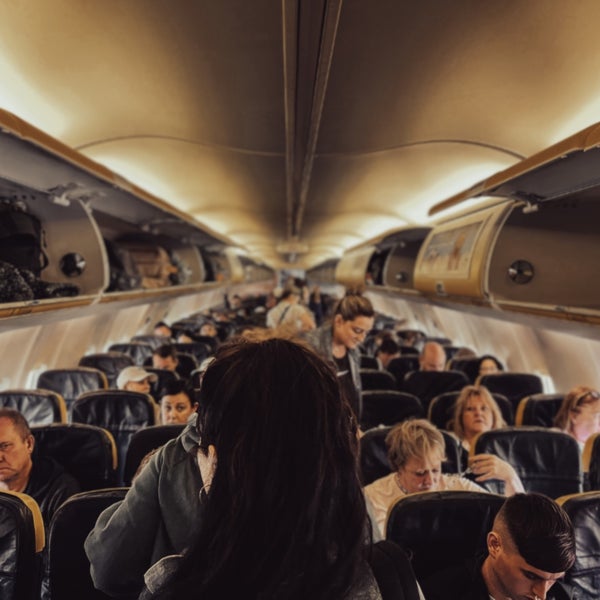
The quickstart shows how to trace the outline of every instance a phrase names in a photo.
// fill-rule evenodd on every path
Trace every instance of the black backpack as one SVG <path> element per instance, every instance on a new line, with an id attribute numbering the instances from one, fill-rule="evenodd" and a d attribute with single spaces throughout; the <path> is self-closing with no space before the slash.
<path id="1" fill-rule="evenodd" d="M 25 269 L 32 272 L 36 277 L 40 277 L 41 271 L 47 266 L 48 261 L 44 248 L 45 244 L 43 228 L 38 218 L 13 204 L 5 203 L 0 205 L 0 261 L 11 264 L 19 269 Z"/>

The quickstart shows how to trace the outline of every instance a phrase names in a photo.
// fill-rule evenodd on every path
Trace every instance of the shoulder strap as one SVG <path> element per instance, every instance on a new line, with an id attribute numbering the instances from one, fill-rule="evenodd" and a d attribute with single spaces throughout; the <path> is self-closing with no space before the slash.
<path id="1" fill-rule="evenodd" d="M 288 312 L 292 305 L 290 303 L 284 310 L 281 315 L 278 321 L 278 326 L 279 324 L 280 326 L 283 321 L 287 312 Z"/>

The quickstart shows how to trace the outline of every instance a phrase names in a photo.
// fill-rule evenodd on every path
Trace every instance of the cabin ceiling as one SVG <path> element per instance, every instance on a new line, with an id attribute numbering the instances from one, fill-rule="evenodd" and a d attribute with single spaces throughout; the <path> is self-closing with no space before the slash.
<path id="1" fill-rule="evenodd" d="M 600 119 L 600 38 L 597 34 L 600 6 L 598 0 L 518 0 L 498 2 L 471 0 L 404 2 L 397 0 L 103 0 L 32 0 L 0 3 L 0 107 L 10 111 L 187 213 L 270 265 L 309 267 L 342 254 L 345 249 L 404 225 L 424 225 L 430 206 Z"/>

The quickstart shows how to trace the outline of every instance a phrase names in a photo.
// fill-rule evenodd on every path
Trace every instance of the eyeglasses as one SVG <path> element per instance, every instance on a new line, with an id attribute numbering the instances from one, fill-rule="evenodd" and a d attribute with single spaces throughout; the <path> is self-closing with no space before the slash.
<path id="1" fill-rule="evenodd" d="M 586 397 L 590 396 L 592 399 L 590 402 L 594 400 L 600 399 L 600 393 L 592 390 L 593 391 L 587 391 L 583 392 L 576 397 L 574 401 L 573 406 L 578 406 L 580 402 L 586 398 Z"/>

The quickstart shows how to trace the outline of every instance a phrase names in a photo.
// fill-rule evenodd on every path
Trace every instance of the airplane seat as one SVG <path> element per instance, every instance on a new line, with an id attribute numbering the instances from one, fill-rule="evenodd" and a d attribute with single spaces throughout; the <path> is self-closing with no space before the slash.
<path id="1" fill-rule="evenodd" d="M 108 349 L 109 352 L 118 352 L 126 354 L 132 358 L 136 365 L 142 365 L 147 357 L 151 356 L 154 349 L 150 344 L 139 342 L 131 342 L 129 343 L 120 343 L 112 344 Z"/>
<path id="2" fill-rule="evenodd" d="M 474 384 L 479 376 L 479 364 L 482 358 L 477 357 L 453 358 L 448 361 L 447 370 L 455 370 L 463 372 L 467 377 L 470 383 Z"/>
<path id="3" fill-rule="evenodd" d="M 84 424 L 50 424 L 52 425 L 37 426 L 30 428 L 35 439 L 34 455 L 49 456 L 55 460 L 78 481 L 82 490 L 98 489 L 113 486 L 116 482 L 117 456 L 115 441 L 111 433 L 107 430 L 96 426 Z"/>
<path id="4" fill-rule="evenodd" d="M 212 354 L 212 348 L 201 342 L 193 342 L 191 343 L 174 343 L 173 345 L 179 355 L 184 354 L 191 355 L 197 363 L 200 363 Z"/>
<path id="5" fill-rule="evenodd" d="M 470 455 L 481 453 L 489 453 L 497 456 L 511 464 L 519 476 L 526 491 L 542 493 L 554 498 L 568 494 L 581 492 L 583 479 L 579 446 L 573 437 L 563 432 L 541 427 L 509 427 L 480 433 L 471 447 Z M 503 483 L 487 481 L 485 488 L 502 494 Z"/>
<path id="6" fill-rule="evenodd" d="M 487 546 L 487 535 L 491 528 L 496 514 L 506 499 L 499 495 L 482 492 L 462 491 L 439 491 L 410 494 L 399 499 L 391 506 L 386 523 L 386 539 L 396 543 L 411 556 L 411 563 L 418 580 L 421 581 L 438 572 L 462 563 L 468 559 L 486 552 Z"/>
<path id="7" fill-rule="evenodd" d="M 84 392 L 108 388 L 108 381 L 104 373 L 98 369 L 89 367 L 78 367 L 76 368 L 54 369 L 43 371 L 39 376 L 37 382 L 37 388 L 51 390 L 60 394 L 65 401 L 68 414 L 73 401 Z"/>
<path id="8" fill-rule="evenodd" d="M 194 335 L 194 340 L 199 343 L 205 344 L 209 349 L 209 354 L 213 354 L 217 348 L 219 342 L 217 338 L 211 336 L 205 335 Z"/>
<path id="9" fill-rule="evenodd" d="M 176 369 L 177 376 L 184 379 L 189 379 L 192 373 L 198 366 L 196 359 L 193 355 L 177 351 L 178 363 Z M 152 355 L 145 360 L 143 365 L 146 369 L 153 364 Z"/>
<path id="10" fill-rule="evenodd" d="M 418 357 L 420 353 L 417 347 L 403 344 L 399 346 L 401 356 L 416 356 Z"/>
<path id="11" fill-rule="evenodd" d="M 360 375 L 362 387 L 363 391 L 372 390 L 397 390 L 396 378 L 389 372 L 375 369 L 366 369 L 360 368 Z"/>
<path id="12" fill-rule="evenodd" d="M 362 430 L 366 430 L 381 425 L 393 425 L 411 417 L 421 417 L 423 412 L 420 400 L 415 396 L 394 390 L 366 390 L 362 392 L 362 412 L 360 420 L 360 425 Z"/>
<path id="13" fill-rule="evenodd" d="M 165 369 L 160 369 L 149 366 L 144 366 L 144 369 L 149 373 L 154 373 L 157 377 L 157 381 L 151 383 L 151 389 L 150 394 L 158 405 L 161 399 L 164 387 L 170 383 L 179 379 L 179 376 L 176 372 Z"/>
<path id="14" fill-rule="evenodd" d="M 360 354 L 360 369 L 380 370 L 380 364 L 376 357 L 365 354 Z"/>
<path id="15" fill-rule="evenodd" d="M 585 489 L 592 491 L 600 490 L 600 433 L 595 433 L 588 437 L 585 443 L 582 455 L 582 468 L 584 472 L 585 482 Z"/>
<path id="16" fill-rule="evenodd" d="M 40 596 L 40 590 L 42 571 L 42 553 L 45 543 L 45 534 L 43 520 L 39 507 L 33 498 L 25 494 L 1 490 L 0 496 L 0 597 L 4 600 L 38 600 Z"/>
<path id="17" fill-rule="evenodd" d="M 543 393 L 543 384 L 541 378 L 535 374 L 527 373 L 499 372 L 494 374 L 482 375 L 476 380 L 476 384 L 486 386 L 490 392 L 500 393 L 507 397 L 513 406 L 513 410 L 516 412 L 519 402 L 522 398 L 536 394 Z"/>
<path id="18" fill-rule="evenodd" d="M 433 398 L 429 406 L 428 419 L 440 429 L 450 429 L 453 417 L 455 404 L 460 394 L 459 390 L 454 392 L 447 392 Z M 499 407 L 503 418 L 507 425 L 514 425 L 514 419 L 512 406 L 506 397 L 500 394 L 492 394 L 492 395 Z"/>
<path id="19" fill-rule="evenodd" d="M 84 492 L 74 495 L 61 505 L 54 515 L 49 528 L 48 545 L 49 578 L 48 582 L 51 600 L 71 600 L 75 598 L 90 600 L 106 600 L 111 598 L 95 588 L 90 575 L 90 565 L 84 550 L 84 541 L 93 528 L 100 513 L 109 506 L 124 499 L 128 488 L 111 488 Z"/>
<path id="20" fill-rule="evenodd" d="M 116 381 L 119 374 L 124 368 L 135 365 L 134 360 L 126 354 L 119 352 L 107 352 L 105 353 L 97 353 L 83 356 L 79 361 L 78 366 L 96 368 L 102 371 L 106 376 L 109 388 L 117 388 Z"/>
<path id="21" fill-rule="evenodd" d="M 387 455 L 387 447 L 385 441 L 387 435 L 393 426 L 374 428 L 366 431 L 359 441 L 359 461 L 361 480 L 363 487 L 378 479 L 387 475 L 392 471 Z M 447 431 L 441 431 L 444 438 L 446 449 L 446 460 L 442 464 L 442 472 L 447 473 L 460 473 L 461 457 L 460 442 L 453 434 Z"/>
<path id="22" fill-rule="evenodd" d="M 113 435 L 117 448 L 118 463 L 117 478 L 118 483 L 122 482 L 126 454 L 131 438 L 136 431 L 144 427 L 156 424 L 156 416 L 158 409 L 151 396 L 141 393 L 122 390 L 108 390 L 104 391 L 90 392 L 85 393 L 75 400 L 72 409 L 72 422 L 77 423 L 83 423 L 97 426 L 108 430 Z"/>
<path id="23" fill-rule="evenodd" d="M 419 366 L 419 356 L 418 355 L 402 355 L 399 357 L 391 359 L 385 370 L 390 373 L 395 377 L 397 384 L 396 389 L 402 391 L 402 385 L 406 374 L 409 372 L 418 370 Z"/>
<path id="24" fill-rule="evenodd" d="M 170 424 L 168 425 L 157 425 L 146 427 L 135 432 L 131 438 L 126 454 L 124 470 L 124 481 L 126 485 L 131 485 L 132 479 L 145 456 L 153 450 L 157 449 L 165 444 L 170 440 L 175 438 L 184 430 L 185 424 Z"/>
<path id="25" fill-rule="evenodd" d="M 563 401 L 564 394 L 535 394 L 521 399 L 517 407 L 515 422 L 516 426 L 531 426 L 554 427 L 554 419 Z"/>
<path id="26" fill-rule="evenodd" d="M 148 335 L 137 335 L 132 337 L 130 341 L 133 343 L 141 343 L 149 345 L 155 350 L 162 345 L 166 344 L 171 342 L 170 338 L 160 336 Z"/>
<path id="27" fill-rule="evenodd" d="M 408 556 L 398 545 L 388 540 L 375 543 L 371 548 L 368 561 L 379 588 L 383 600 L 419 600 L 420 596 L 417 581 Z"/>
<path id="28" fill-rule="evenodd" d="M 468 350 L 468 348 L 464 346 L 448 345 L 444 345 L 443 347 L 446 354 L 446 357 L 447 361 L 451 360 L 459 351 L 464 350 Z"/>
<path id="29" fill-rule="evenodd" d="M 469 383 L 464 373 L 457 371 L 417 371 L 407 373 L 401 387 L 402 391 L 410 393 L 416 396 L 421 400 L 425 413 L 428 414 L 429 404 L 434 397 L 446 392 L 459 391 Z"/>
<path id="30" fill-rule="evenodd" d="M 42 389 L 16 389 L 14 390 L 6 390 L 0 391 L 0 406 L 6 408 L 11 408 L 20 412 L 25 418 L 30 426 L 35 425 L 43 425 L 53 423 L 67 423 L 67 414 L 66 403 L 60 394 L 54 391 Z"/>
<path id="31" fill-rule="evenodd" d="M 588 600 L 597 599 L 600 588 L 600 537 L 598 533 L 600 529 L 600 491 L 591 491 L 558 498 L 557 501 L 567 513 L 572 521 L 575 533 L 576 549 L 576 559 L 574 564 L 565 576 L 565 583 L 573 587 L 573 598 Z"/>

